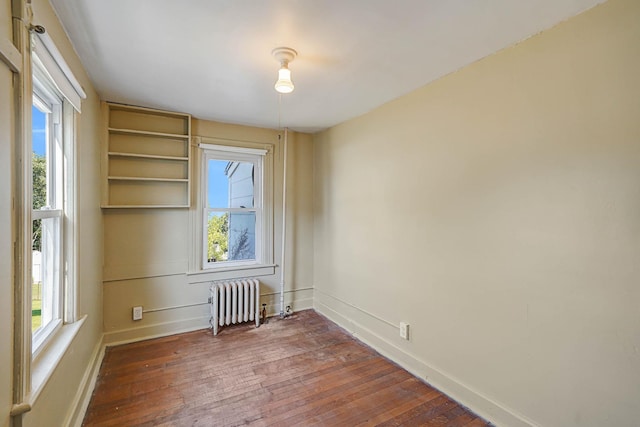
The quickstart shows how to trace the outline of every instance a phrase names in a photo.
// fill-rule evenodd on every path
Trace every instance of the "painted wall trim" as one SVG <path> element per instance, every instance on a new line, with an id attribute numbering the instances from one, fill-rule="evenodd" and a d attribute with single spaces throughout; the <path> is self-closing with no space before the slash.
<path id="1" fill-rule="evenodd" d="M 275 274 L 275 264 L 258 264 L 239 267 L 225 267 L 213 270 L 212 269 L 186 273 L 188 280 L 190 284 L 201 283 L 213 281 L 251 277 L 261 278 L 259 276 L 269 276 Z"/>
<path id="2" fill-rule="evenodd" d="M 131 328 L 110 332 L 104 333 L 104 342 L 106 346 L 112 346 L 130 343 L 150 339 L 157 338 L 209 328 L 209 316 L 203 316 L 201 317 L 183 319 L 175 321 L 158 323 Z"/>
<path id="3" fill-rule="evenodd" d="M 305 291 L 312 291 L 315 289 L 311 287 L 305 287 L 303 288 L 289 289 L 284 291 L 285 294 L 298 292 Z M 273 295 L 278 295 L 280 294 L 279 290 L 278 292 L 273 291 L 275 292 L 261 293 L 261 297 L 263 297 Z"/>
<path id="4" fill-rule="evenodd" d="M 3 38 L 0 41 L 0 58 L 12 71 L 16 73 L 20 73 L 22 69 L 22 56 L 18 50 L 9 39 Z"/>
<path id="5" fill-rule="evenodd" d="M 104 333 L 103 342 L 106 346 L 113 346 L 183 333 L 206 329 L 210 329 L 210 316 L 203 316 L 156 323 L 117 330 Z M 288 296 L 285 303 L 287 305 L 291 305 L 293 312 L 313 308 L 313 288 L 306 288 L 287 290 L 285 292 Z M 280 311 L 279 303 L 273 300 L 280 293 L 273 292 L 261 295 L 260 301 L 268 305 L 268 316 L 277 315 Z M 295 298 L 300 291 L 302 298 Z"/>
<path id="6" fill-rule="evenodd" d="M 405 351 L 341 312 L 339 308 L 331 305 L 328 301 L 320 301 L 316 295 L 314 299 L 314 309 L 349 332 L 362 342 L 368 345 L 418 378 L 426 382 L 469 408 L 477 414 L 498 426 L 523 427 L 539 427 L 534 422 L 494 401 L 460 382 L 450 375 L 435 368 L 411 353 Z M 358 310 L 372 319 L 378 320 L 364 311 Z"/>
<path id="7" fill-rule="evenodd" d="M 261 149 L 238 147 L 232 147 L 225 145 L 212 144 L 204 143 L 199 143 L 198 146 L 199 148 L 209 150 L 215 150 L 228 152 L 239 153 L 252 154 L 257 155 L 264 156 L 268 153 L 268 149 Z"/>
<path id="8" fill-rule="evenodd" d="M 188 264 L 188 259 L 177 261 L 151 264 L 131 264 L 123 265 L 105 266 L 103 273 L 103 282 L 108 282 L 124 280 L 139 279 L 155 277 L 178 275 L 184 275 L 187 270 Z"/>
<path id="9" fill-rule="evenodd" d="M 118 265 L 104 268 L 104 283 L 160 277 L 186 275 L 190 284 L 200 283 L 217 280 L 234 279 L 240 277 L 252 277 L 267 276 L 275 274 L 275 264 L 264 264 L 239 267 L 222 268 L 218 270 L 205 270 L 194 272 L 187 272 L 186 266 L 187 260 L 165 263 L 159 264 L 142 264 Z"/>
<path id="10" fill-rule="evenodd" d="M 367 311 L 362 308 L 355 305 L 335 296 L 322 291 L 318 289 L 314 291 L 331 298 L 341 303 L 357 310 L 362 313 L 367 315 L 379 321 L 384 323 L 392 328 L 399 329 L 399 325 L 376 315 Z"/>
<path id="11" fill-rule="evenodd" d="M 72 403 L 71 408 L 68 414 L 64 425 L 68 426 L 81 427 L 83 421 L 93 393 L 97 380 L 102 362 L 105 354 L 104 336 L 103 334 L 95 347 L 82 379 Z"/>

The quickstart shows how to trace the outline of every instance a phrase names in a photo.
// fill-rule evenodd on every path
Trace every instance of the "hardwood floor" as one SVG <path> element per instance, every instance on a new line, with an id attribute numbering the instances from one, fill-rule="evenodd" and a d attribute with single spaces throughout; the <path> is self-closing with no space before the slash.
<path id="1" fill-rule="evenodd" d="M 359 342 L 327 319 L 311 310 L 296 313 L 286 320 L 274 318 L 257 329 L 250 323 L 225 328 L 215 337 L 206 330 L 108 348 L 83 426 L 262 426 L 285 425 L 324 426 L 464 426 L 469 427 L 488 426 L 486 422 Z"/>

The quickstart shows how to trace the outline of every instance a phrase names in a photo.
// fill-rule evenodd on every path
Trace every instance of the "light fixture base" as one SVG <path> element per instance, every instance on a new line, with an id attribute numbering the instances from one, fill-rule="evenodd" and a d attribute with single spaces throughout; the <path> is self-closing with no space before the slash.
<path id="1" fill-rule="evenodd" d="M 272 54 L 277 61 L 281 63 L 288 63 L 294 60 L 297 55 L 297 51 L 291 48 L 285 47 L 278 47 L 272 50 Z"/>

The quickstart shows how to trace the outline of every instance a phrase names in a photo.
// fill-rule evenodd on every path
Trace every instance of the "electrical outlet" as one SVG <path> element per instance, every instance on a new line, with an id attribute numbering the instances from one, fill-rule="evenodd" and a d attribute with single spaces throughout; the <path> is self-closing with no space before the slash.
<path id="1" fill-rule="evenodd" d="M 143 315 L 142 306 L 137 306 L 133 307 L 133 319 L 134 321 L 138 320 L 142 320 Z"/>
<path id="2" fill-rule="evenodd" d="M 402 322 L 400 322 L 400 337 L 406 340 L 409 340 L 409 324 Z"/>

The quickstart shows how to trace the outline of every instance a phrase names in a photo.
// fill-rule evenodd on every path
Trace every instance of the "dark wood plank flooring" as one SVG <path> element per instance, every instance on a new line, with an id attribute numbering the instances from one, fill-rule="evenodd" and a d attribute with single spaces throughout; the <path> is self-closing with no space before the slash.
<path id="1" fill-rule="evenodd" d="M 485 421 L 361 343 L 327 319 L 311 310 L 296 313 L 285 320 L 273 318 L 259 328 L 249 323 L 224 328 L 217 337 L 205 330 L 108 348 L 83 426 L 263 426 L 286 425 L 321 426 L 428 426 L 475 427 L 488 425 Z"/>

